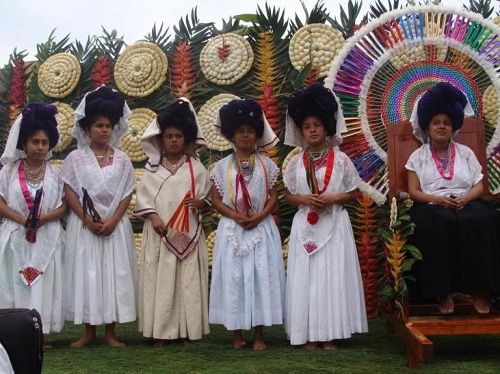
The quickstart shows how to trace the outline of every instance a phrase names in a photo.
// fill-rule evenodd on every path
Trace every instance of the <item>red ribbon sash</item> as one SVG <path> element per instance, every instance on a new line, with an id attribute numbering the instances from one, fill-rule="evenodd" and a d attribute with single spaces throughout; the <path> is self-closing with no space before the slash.
<path id="1" fill-rule="evenodd" d="M 313 194 L 321 194 L 325 192 L 330 182 L 334 169 L 334 164 L 335 154 L 333 149 L 329 149 L 328 153 L 327 158 L 326 170 L 323 182 L 323 188 L 319 189 L 314 168 L 313 161 L 308 157 L 307 152 L 303 152 L 303 161 L 307 176 L 310 181 L 309 185 Z"/>

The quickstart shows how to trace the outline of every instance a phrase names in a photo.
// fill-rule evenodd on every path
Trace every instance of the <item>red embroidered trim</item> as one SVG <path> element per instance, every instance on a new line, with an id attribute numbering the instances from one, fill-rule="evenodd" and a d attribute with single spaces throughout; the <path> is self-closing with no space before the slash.
<path id="1" fill-rule="evenodd" d="M 31 285 L 39 276 L 43 274 L 43 271 L 40 271 L 32 267 L 28 267 L 21 271 L 18 272 L 23 275 L 23 276 L 26 280 L 28 282 L 28 286 L 32 286 Z"/>
<path id="2" fill-rule="evenodd" d="M 310 241 L 310 242 L 305 243 L 304 246 L 305 250 L 309 253 L 310 253 L 317 249 L 317 247 L 316 243 Z"/>

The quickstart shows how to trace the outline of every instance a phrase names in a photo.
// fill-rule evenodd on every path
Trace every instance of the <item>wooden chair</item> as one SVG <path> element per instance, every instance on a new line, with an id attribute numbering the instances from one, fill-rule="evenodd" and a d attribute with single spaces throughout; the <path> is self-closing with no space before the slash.
<path id="1" fill-rule="evenodd" d="M 500 334 L 500 311 L 492 309 L 491 313 L 487 315 L 477 315 L 470 303 L 455 303 L 455 315 L 439 315 L 438 304 L 414 304 L 409 300 L 404 300 L 403 305 L 403 313 L 389 313 L 388 318 L 389 328 L 399 334 L 403 339 L 407 348 L 407 363 L 410 368 L 418 368 L 423 363 L 432 361 L 433 355 L 433 343 L 426 335 L 496 334 Z M 390 196 L 407 191 L 407 174 L 405 165 L 411 153 L 419 147 L 420 143 L 415 139 L 409 122 L 387 126 L 388 144 L 388 168 Z M 467 145 L 473 150 L 482 166 L 484 176 L 483 181 L 484 187 L 482 196 L 488 198 L 487 174 L 483 123 L 472 118 L 467 118 L 463 126 L 455 138 L 457 142 Z"/>

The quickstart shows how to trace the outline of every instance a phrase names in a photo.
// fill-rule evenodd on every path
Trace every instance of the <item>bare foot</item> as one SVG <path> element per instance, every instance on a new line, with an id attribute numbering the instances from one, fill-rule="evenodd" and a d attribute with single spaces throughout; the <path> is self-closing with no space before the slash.
<path id="1" fill-rule="evenodd" d="M 153 344 L 153 348 L 159 348 L 169 345 L 168 340 L 164 339 L 155 339 L 154 343 Z"/>
<path id="2" fill-rule="evenodd" d="M 267 347 L 266 343 L 262 340 L 255 340 L 253 344 L 253 350 L 256 351 L 261 351 L 267 349 Z"/>
<path id="3" fill-rule="evenodd" d="M 126 344 L 118 340 L 115 336 L 115 323 L 110 323 L 112 324 L 106 324 L 105 329 L 105 340 L 108 345 L 112 347 L 124 347 L 125 345 Z"/>
<path id="4" fill-rule="evenodd" d="M 114 336 L 106 336 L 105 339 L 106 342 L 109 346 L 114 347 L 124 347 L 126 344 L 120 341 Z"/>
<path id="5" fill-rule="evenodd" d="M 261 351 L 267 349 L 267 345 L 264 341 L 263 331 L 263 327 L 261 324 L 260 326 L 256 326 L 254 329 L 254 337 L 253 350 L 256 351 Z"/>
<path id="6" fill-rule="evenodd" d="M 316 342 L 309 342 L 304 345 L 304 348 L 309 351 L 314 351 L 318 347 L 318 343 Z"/>
<path id="7" fill-rule="evenodd" d="M 489 295 L 482 293 L 483 294 L 479 294 L 473 295 L 473 306 L 477 313 L 482 314 L 486 314 L 490 313 L 491 300 L 490 299 Z"/>
<path id="8" fill-rule="evenodd" d="M 246 345 L 246 343 L 243 337 L 241 330 L 235 330 L 235 331 L 233 335 L 233 342 L 232 344 L 233 348 L 237 349 L 241 349 L 245 347 Z"/>
<path id="9" fill-rule="evenodd" d="M 446 314 L 452 314 L 454 311 L 454 303 L 451 293 L 447 295 L 440 298 L 439 309 L 441 313 Z"/>
<path id="10" fill-rule="evenodd" d="M 96 338 L 96 336 L 89 336 L 85 335 L 79 339 L 78 340 L 71 343 L 70 346 L 72 348 L 82 348 L 86 346 L 88 344 L 93 342 Z"/>
<path id="11" fill-rule="evenodd" d="M 328 341 L 330 342 L 323 342 L 323 344 L 322 345 L 324 350 L 335 350 L 339 347 L 332 341 Z"/>

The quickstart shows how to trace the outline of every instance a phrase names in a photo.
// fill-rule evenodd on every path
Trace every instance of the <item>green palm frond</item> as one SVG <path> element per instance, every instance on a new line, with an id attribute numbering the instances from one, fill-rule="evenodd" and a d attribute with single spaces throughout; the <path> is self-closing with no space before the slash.
<path id="1" fill-rule="evenodd" d="M 325 23 L 329 16 L 328 10 L 326 8 L 322 0 L 318 0 L 311 11 L 310 13 L 302 0 L 301 3 L 303 10 L 305 14 L 305 21 L 302 21 L 296 13 L 294 20 L 290 21 L 290 27 L 289 32 L 290 36 L 294 34 L 297 30 L 304 26 L 308 24 L 317 23 Z"/>
<path id="2" fill-rule="evenodd" d="M 370 5 L 370 17 L 371 19 L 375 19 L 380 17 L 384 14 L 390 11 L 397 9 L 401 9 L 402 5 L 399 0 L 387 0 L 387 6 L 381 1 L 383 0 L 376 0 L 375 3 Z"/>
<path id="3" fill-rule="evenodd" d="M 71 46 L 70 51 L 80 62 L 81 70 L 81 76 L 77 86 L 71 94 L 65 101 L 70 101 L 73 107 L 77 106 L 83 97 L 85 93 L 92 90 L 91 72 L 94 61 L 98 54 L 98 50 L 96 47 L 96 38 L 92 38 L 88 37 L 84 45 L 79 40 L 75 40 L 74 44 Z"/>
<path id="4" fill-rule="evenodd" d="M 492 15 L 494 11 L 494 7 L 491 0 L 469 0 L 469 6 L 464 5 L 464 8 L 470 11 L 480 14 L 485 18 L 489 18 Z"/>
<path id="5" fill-rule="evenodd" d="M 98 54 L 107 56 L 112 60 L 116 61 L 125 44 L 123 35 L 119 37 L 117 31 L 113 29 L 110 33 L 102 26 L 102 35 L 95 38 L 95 46 L 97 50 Z"/>
<path id="6" fill-rule="evenodd" d="M 328 16 L 328 21 L 337 29 L 341 32 L 343 36 L 346 40 L 354 34 L 358 27 L 357 21 L 361 14 L 362 3 L 357 0 L 349 0 L 347 7 L 347 13 L 341 5 L 340 7 L 340 23 L 337 18 L 333 19 Z M 361 25 L 367 23 L 368 19 L 368 15 L 364 15 L 361 19 Z"/>
<path id="7" fill-rule="evenodd" d="M 58 53 L 64 52 L 68 52 L 71 48 L 71 44 L 69 44 L 69 40 L 70 34 L 68 34 L 59 41 L 56 41 L 55 32 L 54 28 L 46 41 L 37 45 L 37 52 L 35 56 L 39 62 L 43 62 L 52 55 Z"/>
<path id="8" fill-rule="evenodd" d="M 163 22 L 158 29 L 155 22 L 150 33 L 149 33 L 144 37 L 146 41 L 157 44 L 166 54 L 171 46 L 169 31 L 169 27 L 164 27 Z"/>

